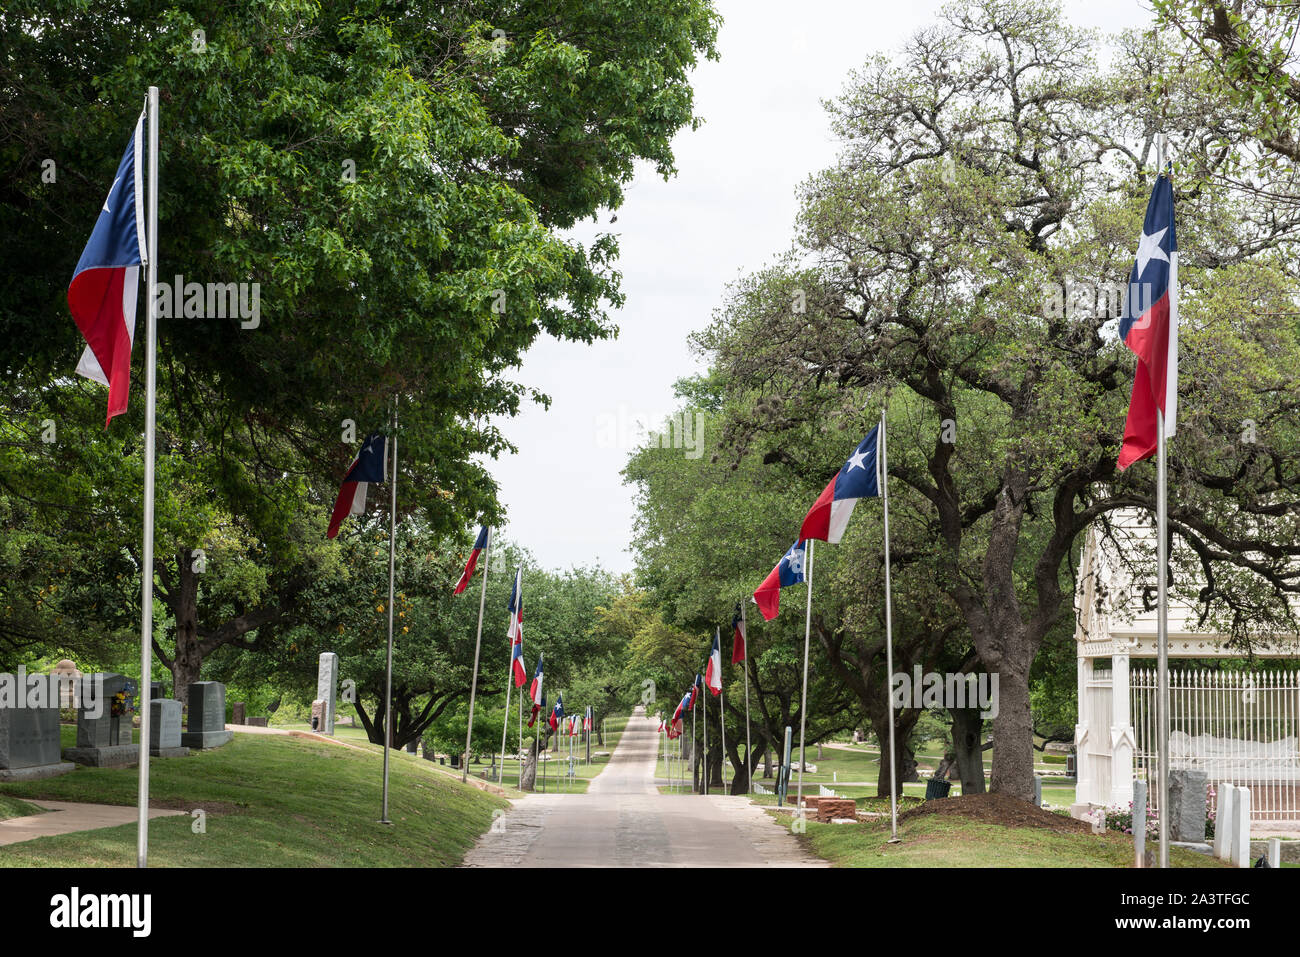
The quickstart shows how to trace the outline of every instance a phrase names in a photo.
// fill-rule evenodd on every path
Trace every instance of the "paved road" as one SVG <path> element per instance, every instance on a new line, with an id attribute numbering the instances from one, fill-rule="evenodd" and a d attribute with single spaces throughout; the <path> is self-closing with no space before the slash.
<path id="1" fill-rule="evenodd" d="M 483 836 L 464 861 L 468 867 L 516 866 L 553 867 L 825 866 L 825 862 L 809 856 L 792 835 L 744 797 L 658 794 L 654 774 L 660 740 L 655 722 L 638 709 L 631 718 L 610 761 L 584 794 L 534 794 L 515 801 L 502 826 Z"/>

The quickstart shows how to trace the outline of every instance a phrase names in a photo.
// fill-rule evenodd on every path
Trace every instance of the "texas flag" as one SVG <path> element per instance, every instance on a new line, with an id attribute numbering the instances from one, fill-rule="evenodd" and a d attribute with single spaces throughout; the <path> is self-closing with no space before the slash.
<path id="1" fill-rule="evenodd" d="M 714 696 L 718 696 L 722 692 L 721 669 L 720 636 L 716 632 L 705 669 L 705 683 Z"/>
<path id="2" fill-rule="evenodd" d="M 765 620 L 770 620 L 776 617 L 779 611 L 780 589 L 804 582 L 804 563 L 806 552 L 806 541 L 800 538 L 785 554 L 754 593 L 754 598 Z"/>
<path id="3" fill-rule="evenodd" d="M 1119 329 L 1120 336 L 1138 360 L 1122 446 L 1117 464 L 1120 471 L 1157 451 L 1157 410 L 1163 412 L 1165 439 L 1174 437 L 1177 401 L 1178 292 L 1177 273 L 1178 260 L 1174 219 L 1172 184 L 1164 172 L 1157 179 L 1149 201 Z"/>
<path id="4" fill-rule="evenodd" d="M 679 737 L 683 730 L 684 714 L 692 706 L 694 687 L 685 693 L 674 712 L 671 719 L 668 733 L 671 738 Z"/>
<path id="5" fill-rule="evenodd" d="M 840 541 L 858 499 L 879 496 L 878 458 L 880 425 L 878 424 L 860 443 L 844 465 L 826 487 L 807 513 L 800 531 L 800 538 L 822 540 L 834 544 Z"/>
<path id="6" fill-rule="evenodd" d="M 694 704 L 697 699 L 699 693 L 703 687 L 703 680 L 701 675 L 697 672 L 690 693 L 690 700 L 688 705 L 688 709 L 693 709 Z"/>
<path id="7" fill-rule="evenodd" d="M 511 640 L 511 665 L 516 687 L 522 687 L 527 679 L 523 660 L 522 637 L 522 567 L 518 567 L 508 607 L 511 615 L 508 630 L 508 636 Z"/>
<path id="8" fill-rule="evenodd" d="M 481 553 L 487 549 L 490 532 L 488 526 L 482 526 L 479 532 L 463 572 L 454 589 L 454 594 L 460 594 L 465 590 L 474 573 Z"/>
<path id="9" fill-rule="evenodd" d="M 559 724 L 564 716 L 564 711 L 562 703 L 562 694 L 557 694 L 557 699 L 551 714 L 548 720 L 548 725 L 553 731 L 558 730 Z"/>
<path id="10" fill-rule="evenodd" d="M 384 482 L 386 476 L 386 438 L 380 433 L 373 433 L 366 438 L 360 451 L 349 467 L 340 489 L 327 531 L 327 537 L 332 539 L 336 536 L 343 520 L 349 515 L 363 514 L 365 507 L 368 484 Z"/>
<path id="11" fill-rule="evenodd" d="M 571 717 L 569 725 L 569 737 L 573 737 L 577 735 L 580 723 L 576 715 Z"/>
<path id="12" fill-rule="evenodd" d="M 539 659 L 535 674 L 530 687 L 530 696 L 532 703 L 532 708 L 528 726 L 532 727 L 543 705 L 542 689 L 543 683 L 543 655 L 539 653 Z"/>
<path id="13" fill-rule="evenodd" d="M 734 665 L 747 659 L 747 647 L 746 626 L 743 607 L 738 604 L 732 619 L 733 635 L 733 647 L 731 661 Z"/>
<path id="14" fill-rule="evenodd" d="M 113 417 L 127 411 L 130 376 L 130 362 L 135 324 L 140 265 L 146 263 L 142 169 L 137 159 L 143 155 L 144 117 L 141 113 L 88 242 L 78 262 L 67 293 L 70 311 L 87 344 L 75 372 L 109 387 L 106 428 Z"/>
<path id="15" fill-rule="evenodd" d="M 593 719 L 593 711 L 591 706 L 587 706 L 584 717 L 583 730 L 589 733 L 592 729 Z"/>

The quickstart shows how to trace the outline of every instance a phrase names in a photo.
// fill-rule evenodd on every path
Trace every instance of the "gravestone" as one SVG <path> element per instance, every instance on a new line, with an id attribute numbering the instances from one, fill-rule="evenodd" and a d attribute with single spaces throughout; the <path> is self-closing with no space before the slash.
<path id="1" fill-rule="evenodd" d="M 165 696 L 162 681 L 152 681 L 150 685 L 150 701 L 163 699 Z"/>
<path id="2" fill-rule="evenodd" d="M 1213 851 L 1216 858 L 1226 860 L 1230 857 L 1233 810 L 1235 803 L 1235 786 L 1227 782 L 1220 782 L 1217 787 L 1217 803 Z"/>
<path id="3" fill-rule="evenodd" d="M 244 725 L 246 722 L 246 702 L 235 702 L 232 706 L 232 717 L 231 724 L 238 725 Z"/>
<path id="4" fill-rule="evenodd" d="M 234 733 L 225 729 L 225 686 L 219 682 L 208 681 L 189 684 L 189 705 L 187 729 L 181 734 L 181 745 L 193 749 L 210 749 L 224 745 L 232 739 Z"/>
<path id="5" fill-rule="evenodd" d="M 1033 802 L 1035 807 L 1043 807 L 1043 776 L 1034 773 L 1033 777 L 1034 785 L 1034 795 Z"/>
<path id="6" fill-rule="evenodd" d="M 1250 867 L 1250 846 L 1251 792 L 1248 787 L 1235 787 L 1233 794 L 1233 815 L 1231 837 L 1230 860 L 1233 865 L 1240 868 Z"/>
<path id="7" fill-rule="evenodd" d="M 1206 797 L 1208 780 L 1205 771 L 1186 769 L 1179 769 L 1170 771 L 1169 782 L 1169 793 L 1170 813 L 1168 826 L 1170 840 L 1182 842 L 1204 842 L 1206 826 Z"/>
<path id="8" fill-rule="evenodd" d="M 65 751 L 65 758 L 79 764 L 98 767 L 121 767 L 137 763 L 139 759 L 139 746 L 132 743 L 132 710 L 127 710 L 126 701 L 132 701 L 132 707 L 138 706 L 136 681 L 119 674 L 101 673 L 83 677 L 78 711 L 76 746 Z M 123 695 L 121 706 L 117 702 L 117 695 Z"/>
<path id="9" fill-rule="evenodd" d="M 154 757 L 167 758 L 188 756 L 189 749 L 181 745 L 182 725 L 181 703 L 173 699 L 150 700 L 150 755 Z"/>
<path id="10" fill-rule="evenodd" d="M 323 721 L 318 729 L 323 734 L 334 735 L 339 664 L 339 656 L 332 652 L 325 652 L 319 656 L 318 679 L 316 699 L 324 703 Z"/>
<path id="11" fill-rule="evenodd" d="M 74 769 L 75 765 L 61 760 L 59 709 L 55 707 L 43 708 L 0 707 L 0 781 L 16 781 L 40 779 L 65 773 Z"/>
<path id="12" fill-rule="evenodd" d="M 247 718 L 247 726 L 265 728 L 269 726 L 269 718 L 264 716 L 259 717 L 251 716 Z"/>

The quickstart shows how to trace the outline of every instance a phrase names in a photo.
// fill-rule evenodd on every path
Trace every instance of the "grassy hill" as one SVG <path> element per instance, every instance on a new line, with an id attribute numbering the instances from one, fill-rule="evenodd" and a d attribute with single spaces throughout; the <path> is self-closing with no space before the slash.
<path id="1" fill-rule="evenodd" d="M 151 763 L 150 806 L 206 812 L 206 833 L 193 834 L 190 814 L 150 821 L 150 864 L 158 866 L 275 867 L 388 866 L 426 867 L 455 865 L 491 823 L 493 810 L 506 808 L 509 802 L 409 760 L 391 762 L 389 826 L 377 823 L 381 812 L 382 760 L 375 754 L 298 738 L 239 734 L 221 749 Z M 44 838 L 0 849 L 0 866 L 133 866 L 137 828 L 132 825 Z M 82 768 L 61 777 L 28 783 L 0 785 L 0 808 L 8 798 L 48 799 L 130 805 L 136 802 L 137 769 Z"/>

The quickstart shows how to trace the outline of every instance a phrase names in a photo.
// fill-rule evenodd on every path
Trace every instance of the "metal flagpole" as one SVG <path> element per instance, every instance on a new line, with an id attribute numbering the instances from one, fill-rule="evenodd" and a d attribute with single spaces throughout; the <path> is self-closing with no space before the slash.
<path id="1" fill-rule="evenodd" d="M 892 603 L 889 534 L 886 416 L 882 408 L 880 421 L 879 448 L 877 457 L 878 487 L 882 497 L 886 598 L 885 606 L 886 616 L 886 662 L 887 674 L 886 689 L 889 719 L 891 843 L 898 843 L 897 824 L 897 793 L 894 704 L 892 690 L 893 665 L 892 660 Z"/>
<path id="2" fill-rule="evenodd" d="M 153 535 L 154 517 L 156 408 L 156 353 L 157 333 L 156 310 L 158 191 L 158 88 L 150 85 L 147 96 L 148 128 L 148 183 L 146 253 L 148 261 L 146 265 L 146 406 L 143 521 L 141 630 L 140 733 L 138 777 L 137 867 L 145 868 L 148 863 L 149 752 L 152 657 L 152 621 L 154 545 Z M 135 158 L 138 170 L 140 159 L 137 151 Z"/>
<path id="3" fill-rule="evenodd" d="M 725 764 L 727 760 L 727 753 L 725 737 L 725 691 L 720 689 L 719 694 L 719 717 L 721 733 L 722 760 L 721 765 L 721 773 L 724 795 L 729 793 L 727 787 L 725 769 Z"/>
<path id="4" fill-rule="evenodd" d="M 392 457 L 393 464 L 390 515 L 390 545 L 387 654 L 383 775 L 383 808 L 380 823 L 391 824 L 388 815 L 390 748 L 393 736 L 391 708 L 395 579 L 395 522 L 396 518 L 398 453 L 397 424 L 397 400 L 394 396 L 393 414 Z"/>
<path id="5" fill-rule="evenodd" d="M 748 640 L 746 620 L 746 602 L 742 598 L 741 607 L 741 622 L 744 657 L 743 662 L 745 681 L 746 742 L 746 765 L 747 793 L 752 793 L 752 755 L 749 701 L 749 659 Z"/>
<path id="6" fill-rule="evenodd" d="M 701 688 L 701 696 L 703 711 L 702 715 L 703 757 L 702 766 L 703 770 L 702 779 L 702 793 L 707 795 L 709 786 L 708 775 L 708 762 L 707 725 L 707 689 Z"/>
<path id="7" fill-rule="evenodd" d="M 692 705 L 691 711 L 692 715 L 692 751 L 691 762 L 693 766 L 698 765 L 698 757 L 696 714 Z M 694 771 L 694 767 L 692 767 L 692 791 L 694 792 L 696 783 Z"/>
<path id="8" fill-rule="evenodd" d="M 725 733 L 725 692 L 722 687 L 722 677 L 720 672 L 718 676 L 719 684 L 719 715 L 721 739 L 722 756 L 720 764 L 720 772 L 724 795 L 728 793 L 726 785 L 725 764 L 727 760 Z M 721 673 L 721 663 L 722 657 L 720 641 L 720 626 L 715 626 L 715 638 L 719 646 L 719 669 Z"/>
<path id="9" fill-rule="evenodd" d="M 519 763 L 519 779 L 522 784 L 522 703 L 523 693 L 521 688 L 521 693 L 518 699 L 516 699 L 518 708 L 518 744 L 517 759 Z"/>
<path id="10" fill-rule="evenodd" d="M 807 559 L 806 581 L 807 585 L 807 602 L 801 707 L 800 736 L 800 768 L 797 786 L 797 795 L 796 808 L 802 807 L 802 782 L 805 760 L 805 741 L 810 630 L 811 620 L 813 555 L 815 540 L 808 539 L 806 543 Z"/>
<path id="11" fill-rule="evenodd" d="M 498 775 L 498 783 L 501 784 L 503 780 L 505 757 L 506 736 L 508 732 L 508 712 L 513 682 L 512 668 L 512 664 L 508 666 L 507 683 L 507 699 L 505 705 L 505 719 L 503 725 L 503 730 L 501 748 L 501 765 Z M 510 650 L 513 655 L 513 643 Z"/>
<path id="12" fill-rule="evenodd" d="M 1167 528 L 1167 448 L 1164 414 L 1157 404 L 1157 455 L 1158 593 L 1158 757 L 1159 792 L 1158 827 L 1159 845 L 1159 867 L 1169 868 L 1168 816 L 1169 800 L 1169 740 L 1168 625 L 1167 585 L 1168 569 Z M 1164 133 L 1157 137 L 1158 176 L 1165 172 L 1167 141 Z"/>
<path id="13" fill-rule="evenodd" d="M 467 780 L 468 765 L 470 755 L 478 670 L 479 666 L 483 617 L 484 615 L 486 588 L 491 546 L 492 532 L 489 528 L 484 550 L 480 602 L 471 688 L 465 753 L 462 777 L 462 783 Z"/>

